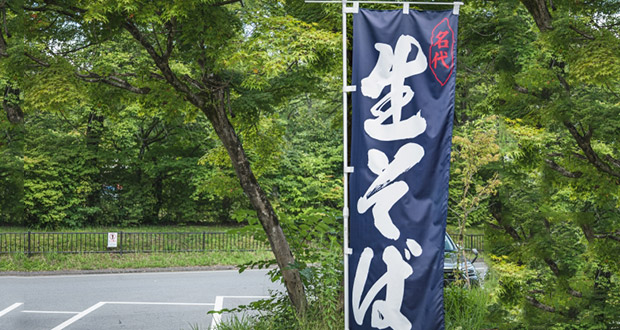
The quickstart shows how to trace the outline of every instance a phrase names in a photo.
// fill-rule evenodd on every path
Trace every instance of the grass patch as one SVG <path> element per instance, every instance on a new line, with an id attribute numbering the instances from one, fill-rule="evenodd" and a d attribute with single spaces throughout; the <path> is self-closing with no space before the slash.
<path id="1" fill-rule="evenodd" d="M 273 259 L 273 254 L 269 251 L 256 251 L 254 252 L 202 252 L 180 253 L 125 254 L 121 255 L 117 254 L 48 254 L 28 256 L 21 254 L 8 255 L 0 256 L 0 272 L 13 271 L 33 272 L 40 271 L 85 270 L 120 269 L 160 268 L 179 267 L 210 266 L 234 266 L 254 261 Z"/>
<path id="2" fill-rule="evenodd" d="M 10 226 L 0 226 L 0 233 L 15 232 L 21 233 L 30 231 L 35 232 L 76 232 L 80 233 L 89 232 L 118 232 L 122 231 L 127 232 L 204 232 L 202 231 L 211 232 L 227 232 L 234 229 L 239 229 L 240 226 L 209 225 L 207 226 L 148 226 L 126 227 L 95 227 L 73 228 L 58 228 L 53 230 L 49 230 L 42 228 L 34 228 Z"/>

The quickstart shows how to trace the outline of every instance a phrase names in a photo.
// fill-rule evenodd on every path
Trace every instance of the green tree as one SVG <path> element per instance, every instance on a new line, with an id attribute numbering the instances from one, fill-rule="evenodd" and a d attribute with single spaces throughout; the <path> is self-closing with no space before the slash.
<path id="1" fill-rule="evenodd" d="M 466 78 L 491 83 L 482 85 L 487 95 L 474 94 L 464 114 L 469 116 L 490 111 L 507 119 L 500 127 L 501 166 L 500 171 L 501 186 L 489 202 L 492 219 L 486 232 L 492 253 L 505 256 L 495 263 L 501 275 L 500 300 L 493 310 L 492 316 L 500 328 L 557 329 L 582 329 L 607 328 L 618 322 L 617 294 L 619 283 L 618 256 L 620 231 L 618 202 L 620 195 L 618 176 L 618 92 L 620 88 L 617 72 L 619 38 L 618 23 L 619 3 L 612 1 L 590 1 L 586 4 L 569 1 L 540 1 L 475 2 L 476 7 L 464 11 L 465 20 L 472 24 L 461 29 L 466 52 L 481 60 L 478 65 L 467 61 Z"/>
<path id="2" fill-rule="evenodd" d="M 312 83 L 311 72 L 322 65 L 338 44 L 332 33 L 288 16 L 281 6 L 259 2 L 248 3 L 245 8 L 229 1 L 174 2 L 158 1 L 147 3 L 110 0 L 95 2 L 77 1 L 31 1 L 2 3 L 25 23 L 22 37 L 27 41 L 21 50 L 9 54 L 28 66 L 22 73 L 30 72 L 39 78 L 24 85 L 22 92 L 29 107 L 55 109 L 76 107 L 83 99 L 84 82 L 110 86 L 141 96 L 142 102 L 174 101 L 162 108 L 172 114 L 191 108 L 204 114 L 229 156 L 238 179 L 269 239 L 291 300 L 300 315 L 307 306 L 299 271 L 289 267 L 295 261 L 268 196 L 259 184 L 250 166 L 250 160 L 231 122 L 256 122 L 262 112 L 267 112 L 297 89 Z M 3 38 L 3 53 L 10 52 Z"/>
<path id="3" fill-rule="evenodd" d="M 481 178 L 483 170 L 490 164 L 498 161 L 500 148 L 497 142 L 497 118 L 493 116 L 470 122 L 460 127 L 453 138 L 453 147 L 451 164 L 452 174 L 450 187 L 452 204 L 451 212 L 456 219 L 458 230 L 458 235 L 457 239 L 460 246 L 465 247 L 464 240 L 466 229 L 474 213 L 488 215 L 487 199 L 495 193 L 500 183 L 497 172 L 492 173 L 489 178 Z M 458 262 L 459 267 L 466 258 L 464 248 Z M 470 287 L 469 273 L 465 270 L 467 287 Z"/>

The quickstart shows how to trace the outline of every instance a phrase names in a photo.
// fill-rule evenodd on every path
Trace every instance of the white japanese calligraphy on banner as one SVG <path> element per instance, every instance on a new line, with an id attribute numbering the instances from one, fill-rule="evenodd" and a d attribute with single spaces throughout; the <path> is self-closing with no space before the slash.
<path id="1" fill-rule="evenodd" d="M 412 139 L 426 131 L 426 121 L 419 110 L 416 115 L 402 121 L 403 107 L 413 99 L 415 93 L 410 86 L 405 85 L 405 79 L 423 72 L 427 69 L 427 59 L 422 50 L 419 42 L 414 37 L 401 34 L 394 49 L 388 44 L 376 43 L 374 48 L 380 52 L 375 66 L 370 75 L 361 81 L 361 90 L 363 95 L 376 100 L 385 88 L 389 86 L 389 92 L 369 110 L 374 118 L 368 119 L 364 122 L 364 132 L 374 139 L 382 141 L 392 141 Z M 353 313 L 356 323 L 361 325 L 366 314 L 371 305 L 371 325 L 376 328 L 383 329 L 390 327 L 396 330 L 411 329 L 411 323 L 400 311 L 404 295 L 405 281 L 414 271 L 406 260 L 420 256 L 423 252 L 422 248 L 413 238 L 407 238 L 407 249 L 404 256 L 392 245 L 386 246 L 381 257 L 387 268 L 386 272 L 374 283 L 362 299 L 362 294 L 367 281 L 369 268 L 374 254 L 372 249 L 365 248 L 359 260 L 353 283 L 352 294 Z M 386 238 L 396 241 L 400 236 L 400 231 L 394 224 L 389 214 L 390 210 L 409 190 L 407 182 L 396 179 L 420 162 L 424 156 L 424 147 L 409 141 L 398 149 L 391 162 L 383 151 L 376 149 L 368 149 L 368 169 L 377 176 L 357 202 L 357 210 L 361 215 L 371 209 L 375 227 Z M 385 300 L 374 300 L 379 292 L 385 288 Z M 413 46 L 417 48 L 415 60 L 408 61 Z"/>

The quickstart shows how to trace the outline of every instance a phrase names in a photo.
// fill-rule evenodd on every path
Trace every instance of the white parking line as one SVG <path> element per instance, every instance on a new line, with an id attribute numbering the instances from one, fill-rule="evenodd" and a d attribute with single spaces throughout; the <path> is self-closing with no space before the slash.
<path id="1" fill-rule="evenodd" d="M 214 313 L 212 317 L 212 321 L 211 323 L 210 330 L 214 330 L 218 327 L 221 322 L 222 313 Z M 223 306 L 224 296 L 216 296 L 214 311 L 215 312 L 220 312 L 223 308 Z"/>
<path id="2" fill-rule="evenodd" d="M 180 303 L 170 302 L 172 303 L 164 302 L 98 302 L 98 303 L 81 312 L 60 312 L 48 311 L 50 312 L 42 311 L 25 311 L 23 312 L 38 313 L 54 313 L 77 314 L 68 320 L 59 325 L 51 330 L 60 330 L 64 329 L 82 318 L 90 313 L 107 304 L 112 305 L 158 305 L 181 306 L 213 306 L 216 304 L 210 303 Z"/>
<path id="3" fill-rule="evenodd" d="M 29 310 L 20 311 L 23 313 L 27 313 L 44 314 L 79 314 L 79 312 L 60 311 L 39 311 Z"/>
<path id="4" fill-rule="evenodd" d="M 106 304 L 128 305 L 161 305 L 182 306 L 213 306 L 216 304 L 212 303 L 178 303 L 156 302 L 103 302 Z"/>
<path id="5" fill-rule="evenodd" d="M 17 308 L 22 305 L 24 304 L 22 303 L 16 303 L 8 307 L 1 311 L 0 312 L 0 317 L 1 317 L 7 314 L 13 310 Z"/>
<path id="6" fill-rule="evenodd" d="M 61 330 L 74 323 L 88 314 L 94 311 L 104 305 L 105 305 L 105 302 L 98 302 L 98 303 L 79 313 L 68 320 L 59 325 L 52 329 L 53 330 Z"/>
<path id="7" fill-rule="evenodd" d="M 223 308 L 224 298 L 250 299 L 264 299 L 271 298 L 268 296 L 216 296 L 215 304 L 213 312 L 217 312 L 213 314 L 211 325 L 209 329 L 212 330 L 216 330 L 220 323 L 221 323 L 222 313 L 216 313 L 221 312 Z"/>

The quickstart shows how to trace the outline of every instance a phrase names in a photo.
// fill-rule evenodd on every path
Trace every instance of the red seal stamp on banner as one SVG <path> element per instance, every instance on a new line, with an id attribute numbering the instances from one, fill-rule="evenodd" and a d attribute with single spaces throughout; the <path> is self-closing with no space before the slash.
<path id="1" fill-rule="evenodd" d="M 454 43 L 455 38 L 454 33 L 449 23 L 448 18 L 445 18 L 433 28 L 431 38 L 431 44 L 429 52 L 429 65 L 437 81 L 443 86 L 447 83 L 454 69 Z"/>

